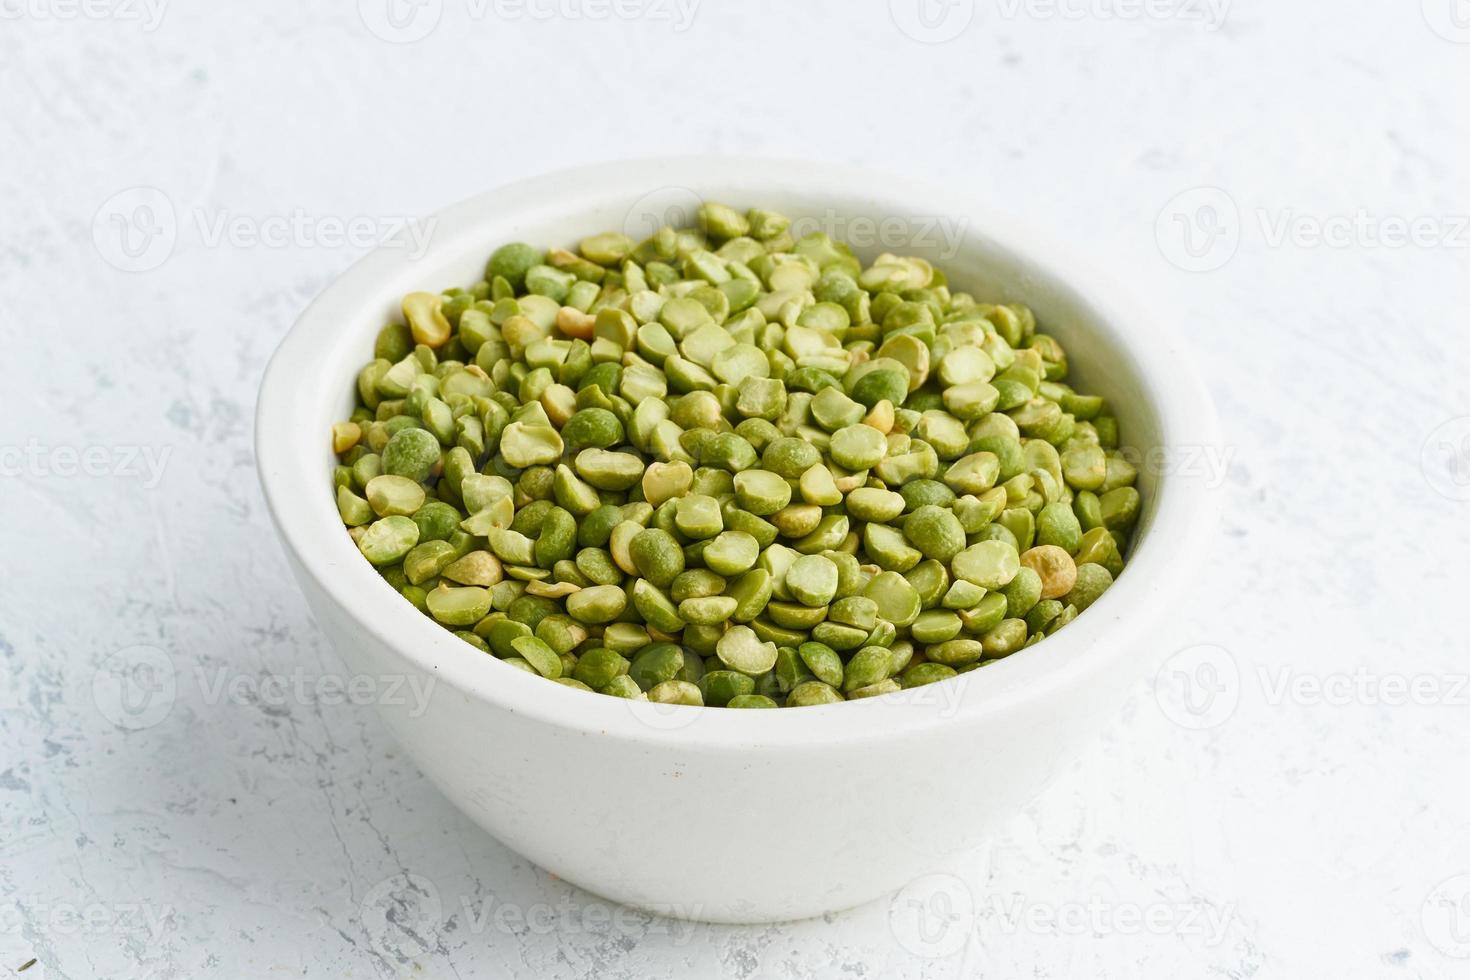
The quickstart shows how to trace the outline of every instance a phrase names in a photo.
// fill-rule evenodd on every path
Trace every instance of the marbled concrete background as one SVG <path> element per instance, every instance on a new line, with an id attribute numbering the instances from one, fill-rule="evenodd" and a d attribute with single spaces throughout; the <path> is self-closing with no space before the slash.
<path id="1" fill-rule="evenodd" d="M 927 978 L 1290 978 L 1444 980 L 1470 975 L 1470 700 L 1466 632 L 1470 507 L 1470 175 L 1470 5 L 1461 0 L 806 0 L 369 0 L 228 4 L 189 0 L 0 0 L 0 853 L 0 976 L 103 977 Z M 619 910 L 546 875 L 468 824 L 405 762 L 367 701 L 413 693 L 341 688 L 343 668 L 308 616 L 268 524 L 253 470 L 250 417 L 265 359 L 305 302 L 368 246 L 436 208 L 496 184 L 581 162 L 663 153 L 728 151 L 845 160 L 964 187 L 1063 234 L 1130 283 L 1189 337 L 1221 412 L 1226 441 L 1196 462 L 1219 488 L 1224 530 L 1198 587 L 1154 640 L 1177 654 L 1070 771 L 980 856 L 916 882 L 893 900 L 818 921 L 758 928 L 691 926 Z"/>

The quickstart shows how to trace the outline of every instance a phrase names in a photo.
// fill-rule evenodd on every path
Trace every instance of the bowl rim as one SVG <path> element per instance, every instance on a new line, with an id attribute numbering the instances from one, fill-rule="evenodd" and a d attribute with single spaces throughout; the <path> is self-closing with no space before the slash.
<path id="1" fill-rule="evenodd" d="M 1151 527 L 1134 546 L 1128 570 L 1084 616 L 1034 648 L 939 684 L 857 701 L 791 711 L 755 712 L 632 702 L 558 685 L 465 650 L 465 644 L 399 597 L 361 557 L 342 530 L 321 473 L 301 462 L 321 453 L 321 435 L 296 422 L 307 397 L 336 372 L 326 362 L 335 323 L 359 313 L 376 288 L 414 260 L 431 267 L 434 255 L 478 241 L 487 255 L 496 243 L 494 227 L 535 220 L 542 202 L 557 202 L 557 209 L 669 187 L 780 188 L 820 201 L 824 194 L 873 199 L 876 188 L 914 214 L 955 215 L 1051 287 L 1083 297 L 1099 323 L 1128 325 L 1109 340 L 1131 359 L 1158 417 L 1164 446 L 1218 446 L 1218 427 L 1211 399 L 1180 343 L 1113 277 L 1034 230 L 1032 223 L 974 201 L 968 195 L 874 170 L 826 162 L 753 157 L 676 156 L 582 166 L 508 184 L 450 205 L 433 215 L 433 240 L 417 260 L 383 246 L 369 253 L 328 284 L 300 315 L 274 353 L 263 375 L 255 418 L 257 467 L 269 512 L 298 573 L 306 576 L 361 628 L 411 666 L 475 700 L 586 736 L 740 751 L 885 738 L 1027 706 L 1116 666 L 1155 612 L 1169 608 L 1188 585 L 1199 562 L 1170 564 L 1168 550 L 1199 556 L 1216 520 L 1213 495 L 1203 481 L 1167 471 L 1158 473 Z"/>

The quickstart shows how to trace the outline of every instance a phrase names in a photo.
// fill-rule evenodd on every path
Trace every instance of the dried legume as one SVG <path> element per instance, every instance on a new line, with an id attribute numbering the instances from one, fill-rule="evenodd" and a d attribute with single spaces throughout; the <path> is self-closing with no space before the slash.
<path id="1" fill-rule="evenodd" d="M 980 302 L 922 259 L 884 254 L 865 267 L 846 245 L 818 232 L 794 241 L 785 215 L 707 204 L 692 229 L 664 228 L 642 243 L 615 232 L 589 236 L 574 250 L 510 243 L 493 251 L 481 282 L 442 293 L 412 292 L 402 300 L 403 321 L 384 326 L 356 383 L 357 410 L 331 428 L 335 505 L 359 550 L 406 599 L 478 651 L 578 690 L 671 704 L 754 708 L 832 704 L 941 681 L 1016 652 L 1067 624 L 1111 587 L 1144 508 L 1135 468 L 1119 450 L 1118 422 L 1103 399 L 1072 389 L 1066 353 L 1024 306 Z"/>

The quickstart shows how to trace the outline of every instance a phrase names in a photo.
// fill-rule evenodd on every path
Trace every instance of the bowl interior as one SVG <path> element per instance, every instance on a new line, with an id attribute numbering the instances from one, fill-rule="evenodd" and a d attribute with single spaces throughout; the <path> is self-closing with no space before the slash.
<path id="1" fill-rule="evenodd" d="M 1082 391 L 1103 395 L 1119 419 L 1125 445 L 1141 452 L 1199 441 L 1210 419 L 1170 337 L 1156 333 L 1112 285 L 1049 245 L 1034 241 L 1025 225 L 949 196 L 880 175 L 825 166 L 761 161 L 691 160 L 627 163 L 539 178 L 461 203 L 435 216 L 424 255 L 390 247 L 377 250 L 331 285 L 303 315 L 275 357 L 262 388 L 258 437 L 263 484 L 284 539 L 303 566 L 368 627 L 456 685 L 489 699 L 516 698 L 521 707 L 602 721 L 610 700 L 534 679 L 476 654 L 405 602 L 363 561 L 339 522 L 330 491 L 331 454 L 326 433 L 353 409 L 355 373 L 370 359 L 375 332 L 399 314 L 400 298 L 409 291 L 470 285 L 481 277 L 486 258 L 497 245 L 518 240 L 543 247 L 574 247 L 583 236 L 609 229 L 644 237 L 663 222 L 690 223 L 700 200 L 784 211 L 797 232 L 821 230 L 850 243 L 865 262 L 886 251 L 923 256 L 947 274 L 952 288 L 971 292 L 983 301 L 1025 303 L 1036 312 L 1040 329 L 1057 337 L 1068 351 L 1072 383 Z M 1191 488 L 1154 466 L 1143 466 L 1137 482 L 1145 500 L 1128 569 L 1099 603 L 1054 638 L 974 674 L 962 697 L 966 706 L 1036 693 L 1068 670 L 1066 660 L 1102 639 L 1101 627 L 1120 620 L 1098 612 L 1160 589 L 1162 582 L 1144 583 L 1157 559 L 1154 538 L 1166 523 L 1182 536 L 1195 508 Z M 807 728 L 821 716 L 859 715 L 867 702 L 762 714 L 762 730 Z M 933 709 L 917 703 L 907 723 L 923 724 Z M 740 724 L 728 718 L 703 727 Z M 890 707 L 909 708 L 896 694 Z M 709 710 L 705 716 L 744 714 Z"/>

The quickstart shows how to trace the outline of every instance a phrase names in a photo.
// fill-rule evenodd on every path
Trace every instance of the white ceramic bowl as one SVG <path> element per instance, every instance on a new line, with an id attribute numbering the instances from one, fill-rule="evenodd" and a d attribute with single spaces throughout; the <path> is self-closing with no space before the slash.
<path id="1" fill-rule="evenodd" d="M 918 187 L 908 180 L 827 164 L 710 157 L 615 163 L 555 174 L 486 193 L 440 212 L 426 254 L 380 248 L 347 271 L 311 304 L 281 344 L 264 377 L 257 414 L 257 456 L 265 494 L 288 556 L 317 619 L 353 673 L 433 683 L 427 712 L 385 703 L 380 712 L 417 765 L 460 809 L 501 841 L 558 875 L 608 898 L 682 917 L 727 923 L 809 917 L 871 900 L 981 843 L 1039 791 L 1119 708 L 1128 688 L 1156 663 L 1148 632 L 1184 587 L 1210 521 L 1205 487 L 1163 467 L 1145 467 L 1139 482 L 1146 503 L 1130 564 L 1113 588 L 1071 626 L 1037 646 L 955 680 L 882 698 L 800 710 L 744 711 L 637 704 L 554 685 L 477 653 L 401 600 L 362 558 L 340 524 L 330 487 L 329 426 L 351 412 L 355 373 L 370 356 L 373 337 L 408 291 L 468 284 L 479 277 L 489 251 L 508 240 L 565 246 L 604 228 L 645 235 L 661 220 L 685 216 L 696 195 L 738 206 L 766 205 L 852 241 L 865 260 L 884 250 L 926 255 L 948 272 L 952 283 L 985 299 L 1025 302 L 1067 347 L 1079 386 L 1108 396 L 1129 446 L 1172 450 L 1215 445 L 1213 413 L 1176 340 L 1122 295 L 1118 283 L 1035 238 L 1029 225 L 972 203 L 961 193 Z"/>

